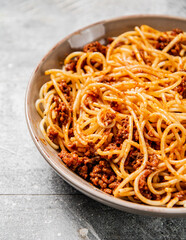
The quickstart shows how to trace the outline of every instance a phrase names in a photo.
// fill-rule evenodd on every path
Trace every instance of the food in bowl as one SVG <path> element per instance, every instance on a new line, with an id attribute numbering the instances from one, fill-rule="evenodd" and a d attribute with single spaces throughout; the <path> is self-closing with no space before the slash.
<path id="1" fill-rule="evenodd" d="M 67 56 L 61 69 L 49 69 L 44 73 L 50 76 L 51 80 L 45 83 L 40 89 L 39 98 L 36 102 L 36 109 L 41 116 L 40 129 L 48 143 L 55 149 L 59 151 L 58 155 L 69 168 L 83 178 L 106 193 L 134 202 L 157 206 L 166 206 L 170 208 L 174 206 L 186 206 L 186 160 L 185 156 L 186 144 L 185 138 L 186 134 L 186 89 L 186 34 L 179 29 L 165 32 L 161 32 L 146 25 L 135 27 L 134 31 L 128 31 L 115 38 L 109 38 L 104 45 L 97 41 L 85 45 L 83 50 L 73 52 Z"/>

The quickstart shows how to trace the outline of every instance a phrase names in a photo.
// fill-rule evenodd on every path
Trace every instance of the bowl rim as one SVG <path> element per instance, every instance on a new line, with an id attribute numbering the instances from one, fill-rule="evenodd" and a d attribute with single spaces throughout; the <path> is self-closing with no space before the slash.
<path id="1" fill-rule="evenodd" d="M 91 185 L 87 187 L 87 181 L 83 179 L 79 176 L 66 167 L 64 172 L 53 162 L 51 160 L 47 153 L 43 150 L 40 141 L 37 140 L 37 136 L 35 136 L 34 132 L 34 128 L 30 121 L 29 116 L 30 111 L 28 106 L 29 98 L 28 99 L 29 94 L 29 90 L 32 83 L 35 75 L 40 67 L 44 61 L 54 50 L 57 47 L 74 35 L 95 25 L 103 24 L 117 21 L 122 20 L 134 19 L 143 18 L 155 18 L 159 19 L 160 18 L 165 19 L 185 21 L 186 23 L 186 18 L 182 17 L 172 16 L 168 15 L 150 14 L 138 14 L 136 15 L 132 15 L 122 16 L 105 20 L 99 21 L 88 25 L 84 27 L 69 34 L 54 45 L 45 55 L 40 61 L 37 65 L 35 69 L 32 73 L 29 81 L 27 85 L 25 96 L 25 113 L 26 121 L 31 137 L 37 148 L 41 154 L 51 167 L 55 170 L 57 174 L 61 177 L 68 183 L 81 192 L 86 195 L 93 199 L 102 203 L 110 206 L 114 208 L 138 214 L 149 215 L 153 216 L 176 217 L 181 217 L 186 216 L 186 208 L 182 207 L 176 208 L 168 208 L 159 206 L 153 206 L 142 204 L 135 203 L 117 198 L 116 198 L 105 193 Z M 73 178 L 78 178 L 83 181 L 77 181 Z"/>

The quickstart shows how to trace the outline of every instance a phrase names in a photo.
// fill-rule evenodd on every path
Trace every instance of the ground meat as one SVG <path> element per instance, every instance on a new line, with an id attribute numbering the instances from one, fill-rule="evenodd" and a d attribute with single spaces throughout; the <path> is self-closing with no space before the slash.
<path id="1" fill-rule="evenodd" d="M 101 77 L 99 81 L 103 83 L 105 83 L 109 84 L 116 81 L 116 79 L 114 77 L 106 75 L 105 75 Z"/>
<path id="2" fill-rule="evenodd" d="M 176 198 L 177 196 L 180 201 L 186 200 L 186 192 L 182 191 L 181 191 L 177 193 L 176 196 Z"/>
<path id="3" fill-rule="evenodd" d="M 106 126 L 110 125 L 112 122 L 114 118 L 115 120 L 116 114 L 111 112 L 106 112 L 106 114 L 103 120 L 102 118 L 102 121 L 104 121 L 105 125 Z"/>
<path id="4" fill-rule="evenodd" d="M 74 132 L 73 128 L 70 128 L 68 132 L 68 134 L 69 138 L 74 137 Z"/>
<path id="5" fill-rule="evenodd" d="M 108 44 L 111 44 L 114 40 L 114 38 L 110 37 L 108 37 L 107 40 Z"/>
<path id="6" fill-rule="evenodd" d="M 140 166 L 142 161 L 143 161 L 143 154 L 137 149 L 133 147 L 131 147 L 131 149 L 125 162 L 125 166 L 131 166 L 135 169 L 136 169 Z"/>
<path id="7" fill-rule="evenodd" d="M 58 132 L 52 128 L 50 128 L 48 132 L 48 136 L 53 142 L 55 140 L 58 135 Z"/>
<path id="8" fill-rule="evenodd" d="M 144 155 L 137 149 L 133 147 L 131 147 L 131 149 L 125 162 L 125 166 L 130 165 L 128 166 L 132 166 L 134 170 L 137 170 L 141 165 L 143 161 Z M 148 157 L 148 161 L 147 161 L 145 169 L 152 170 L 156 170 L 157 167 L 159 163 L 159 160 L 156 154 L 150 154 Z"/>
<path id="9" fill-rule="evenodd" d="M 84 166 L 80 166 L 78 169 L 78 173 L 82 178 L 87 179 L 88 175 L 88 166 L 86 165 L 82 165 Z"/>
<path id="10" fill-rule="evenodd" d="M 167 37 L 168 38 L 166 38 L 162 36 L 160 36 L 157 40 L 156 49 L 161 50 L 162 50 L 170 43 L 171 39 Z M 174 45 L 171 49 L 170 49 L 168 53 L 171 55 L 175 56 L 179 56 L 179 54 L 181 50 L 181 48 L 182 48 L 180 43 L 179 42 L 175 44 Z"/>
<path id="11" fill-rule="evenodd" d="M 115 141 L 114 143 L 110 143 L 104 150 L 105 151 L 113 150 L 117 150 L 120 149 L 117 145 Z"/>
<path id="12" fill-rule="evenodd" d="M 160 146 L 159 142 L 152 141 L 148 140 L 147 143 L 150 147 L 156 150 L 160 150 Z"/>
<path id="13" fill-rule="evenodd" d="M 68 109 L 67 109 L 65 104 L 63 102 L 61 110 L 59 113 L 59 123 L 61 123 L 61 125 L 64 124 L 66 124 L 68 120 Z"/>
<path id="14" fill-rule="evenodd" d="M 145 56 L 144 51 L 145 50 L 140 50 L 139 52 L 142 58 L 145 63 L 145 64 L 150 65 L 152 64 L 152 61 L 150 56 Z"/>
<path id="15" fill-rule="evenodd" d="M 131 57 L 135 59 L 136 57 L 136 55 L 134 51 L 131 52 Z"/>
<path id="16" fill-rule="evenodd" d="M 96 156 L 91 158 L 85 157 L 79 157 L 75 152 L 69 153 L 65 151 L 62 150 L 59 154 L 59 156 L 63 161 L 71 170 L 75 172 L 83 178 L 87 180 L 93 184 L 95 186 L 107 193 L 112 194 L 114 189 L 117 187 L 120 182 L 117 178 L 116 174 L 113 171 L 108 161 L 100 158 L 100 156 Z"/>
<path id="17" fill-rule="evenodd" d="M 177 28 L 175 30 L 174 28 L 171 32 L 171 35 L 175 36 L 181 33 L 183 33 L 183 31 L 181 29 Z"/>
<path id="18" fill-rule="evenodd" d="M 126 129 L 125 127 L 119 130 L 117 135 L 116 138 L 117 143 L 124 143 L 122 142 L 126 139 L 128 139 L 128 133 L 129 135 L 128 126 Z"/>
<path id="19" fill-rule="evenodd" d="M 75 73 L 76 69 L 77 62 L 79 58 L 80 57 L 76 57 L 72 59 L 69 61 L 70 62 L 65 65 L 65 69 L 68 71 L 74 71 Z"/>
<path id="20" fill-rule="evenodd" d="M 69 116 L 69 111 L 64 102 L 62 102 L 60 98 L 58 96 L 54 96 L 54 102 L 56 102 L 56 107 L 54 109 L 57 113 L 57 119 L 60 125 L 65 124 L 67 123 Z"/>
<path id="21" fill-rule="evenodd" d="M 131 162 L 131 158 L 135 160 L 132 161 L 132 164 L 131 164 L 134 170 L 137 170 L 141 165 L 143 161 L 143 154 L 141 152 L 135 151 L 131 153 L 130 160 Z"/>
<path id="22" fill-rule="evenodd" d="M 106 55 L 106 46 L 105 46 L 101 44 L 97 41 L 90 43 L 84 46 L 83 51 L 86 52 L 100 52 L 104 55 Z"/>
<path id="23" fill-rule="evenodd" d="M 93 167 L 92 171 L 90 173 L 90 181 L 96 186 L 107 193 L 112 194 L 113 190 L 119 185 L 120 181 L 118 181 L 116 176 L 112 169 L 111 168 L 109 162 L 105 160 L 101 160 L 97 165 Z M 108 190 L 109 189 L 111 190 Z"/>
<path id="24" fill-rule="evenodd" d="M 59 153 L 59 156 L 68 167 L 73 171 L 74 171 L 83 164 L 84 160 L 84 158 L 82 157 L 78 157 L 78 156 L 75 152 L 69 153 L 63 150 Z"/>
<path id="25" fill-rule="evenodd" d="M 139 189 L 142 195 L 149 199 L 152 199 L 153 195 L 152 197 L 152 194 L 149 189 L 147 184 L 146 179 L 151 172 L 151 170 L 146 170 L 142 176 L 140 177 L 139 182 Z"/>
<path id="26" fill-rule="evenodd" d="M 166 38 L 162 36 L 160 36 L 157 40 L 157 42 L 156 49 L 161 50 L 162 50 L 167 46 L 170 41 L 169 38 Z"/>
<path id="27" fill-rule="evenodd" d="M 106 188 L 103 190 L 104 192 L 111 195 L 112 193 L 112 189 Z"/>
<path id="28" fill-rule="evenodd" d="M 116 137 L 116 143 L 118 144 L 122 144 L 125 139 L 128 139 L 129 129 L 129 119 L 127 116 L 124 120 L 123 118 L 122 124 L 122 128 L 121 129 L 120 128 Z"/>
<path id="29" fill-rule="evenodd" d="M 53 99 L 55 103 L 56 101 L 56 105 L 55 109 L 56 111 L 60 111 L 61 109 L 61 104 L 62 102 L 59 96 L 56 95 L 55 94 Z"/>
<path id="30" fill-rule="evenodd" d="M 63 150 L 58 154 L 58 155 L 69 168 L 73 171 L 77 173 L 84 178 L 87 179 L 89 175 L 90 170 L 92 169 L 94 165 L 96 165 L 100 158 L 92 157 L 94 158 L 83 157 L 79 157 L 76 152 L 69 153 Z"/>
<path id="31" fill-rule="evenodd" d="M 181 54 L 179 54 L 182 48 L 180 43 L 179 42 L 177 43 L 170 49 L 168 53 L 174 56 L 178 56 Z"/>
<path id="32" fill-rule="evenodd" d="M 75 71 L 76 69 L 76 65 L 75 61 L 71 61 L 65 65 L 65 70 L 70 71 Z"/>
<path id="33" fill-rule="evenodd" d="M 61 80 L 60 84 L 59 82 L 59 87 L 62 92 L 68 96 L 70 96 L 70 89 L 71 91 L 70 87 L 70 85 L 69 87 L 65 80 Z"/>
<path id="34" fill-rule="evenodd" d="M 186 190 L 186 182 L 180 182 L 180 185 L 183 190 Z"/>
<path id="35" fill-rule="evenodd" d="M 120 104 L 117 102 L 116 101 L 112 101 L 110 104 L 111 108 L 116 111 L 119 112 L 121 112 L 123 107 L 122 104 Z"/>
<path id="36" fill-rule="evenodd" d="M 95 156 L 95 147 L 94 149 L 95 144 L 90 142 L 88 144 L 88 148 L 86 149 L 85 156 L 90 157 L 91 157 L 91 158 Z"/>
<path id="37" fill-rule="evenodd" d="M 99 89 L 96 88 L 96 89 L 89 91 L 87 95 L 89 97 L 91 97 L 94 102 L 99 98 Z"/>
<path id="38" fill-rule="evenodd" d="M 119 42 L 115 44 L 114 48 L 120 47 L 120 46 L 124 45 L 124 42 L 120 41 Z"/>
<path id="39" fill-rule="evenodd" d="M 149 154 L 148 160 L 146 165 L 146 169 L 155 170 L 156 170 L 157 167 L 159 163 L 159 160 L 156 154 L 151 154 L 150 156 Z"/>
<path id="40" fill-rule="evenodd" d="M 176 91 L 181 95 L 184 97 L 182 98 L 186 98 L 186 77 L 185 75 L 182 79 L 182 82 L 175 88 L 173 89 Z"/>
<path id="41" fill-rule="evenodd" d="M 77 149 L 77 146 L 75 142 L 71 143 L 69 143 L 68 147 L 72 149 L 74 151 L 78 150 Z"/>
<path id="42" fill-rule="evenodd" d="M 133 170 L 137 170 L 141 165 L 143 161 L 143 158 L 139 157 L 140 158 L 136 158 L 132 163 L 132 167 L 135 169 Z"/>

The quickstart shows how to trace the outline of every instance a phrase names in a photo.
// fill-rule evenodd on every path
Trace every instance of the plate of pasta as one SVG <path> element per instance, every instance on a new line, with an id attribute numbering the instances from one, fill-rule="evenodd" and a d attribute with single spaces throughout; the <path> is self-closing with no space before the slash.
<path id="1" fill-rule="evenodd" d="M 26 96 L 26 118 L 31 135 L 36 145 L 46 160 L 63 179 L 82 192 L 96 200 L 118 209 L 135 213 L 162 216 L 181 216 L 186 215 L 186 20 L 174 17 L 141 15 L 135 16 L 122 17 L 93 24 L 69 35 L 58 43 L 41 61 L 33 74 L 28 86 Z"/>

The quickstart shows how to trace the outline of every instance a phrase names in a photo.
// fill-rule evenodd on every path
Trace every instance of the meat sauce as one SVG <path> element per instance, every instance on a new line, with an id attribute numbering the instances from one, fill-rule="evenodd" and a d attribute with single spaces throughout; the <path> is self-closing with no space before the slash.
<path id="1" fill-rule="evenodd" d="M 157 39 L 156 49 L 161 50 L 163 50 L 171 41 L 171 39 L 167 37 L 161 36 Z M 171 55 L 175 56 L 179 56 L 180 54 L 181 49 L 182 49 L 180 41 L 179 43 L 174 44 L 174 46 L 170 49 L 168 53 Z M 172 36 L 175 36 L 181 33 L 183 33 L 183 31 L 179 29 L 173 29 L 171 33 Z"/>
<path id="2" fill-rule="evenodd" d="M 59 154 L 59 156 L 63 161 L 71 170 L 75 172 L 83 178 L 90 182 L 91 183 L 95 186 L 107 193 L 112 194 L 115 187 L 117 187 L 120 182 L 120 180 L 118 180 L 116 175 L 111 168 L 110 165 L 108 161 L 97 156 L 91 158 L 87 157 L 79 157 L 75 152 L 69 153 L 67 152 L 62 150 Z"/>
<path id="3" fill-rule="evenodd" d="M 103 191 L 109 194 L 113 194 L 113 190 L 121 183 L 121 179 L 117 176 L 111 167 L 109 162 L 111 159 L 107 158 L 103 158 L 97 155 L 94 150 L 94 146 L 88 146 L 83 156 L 78 156 L 76 149 L 76 145 L 72 143 L 71 149 L 75 149 L 72 153 L 62 150 L 58 155 L 67 166 L 67 167 L 92 184 Z M 156 154 L 151 154 L 148 158 L 145 168 L 146 170 L 139 180 L 139 187 L 140 191 L 146 198 L 156 200 L 161 199 L 160 195 L 152 194 L 147 185 L 147 178 L 152 172 L 156 170 L 159 163 L 159 160 Z M 121 127 L 113 137 L 111 143 L 105 147 L 105 151 L 113 149 L 120 149 L 124 140 L 128 138 L 129 132 L 129 118 L 127 117 L 121 122 Z M 129 167 L 132 171 L 136 171 L 141 165 L 144 159 L 143 155 L 139 150 L 132 146 L 125 163 L 125 167 Z M 69 115 L 69 110 L 59 97 L 55 95 L 54 102 L 56 102 L 56 106 L 54 110 L 57 112 L 57 120 L 61 125 L 67 123 Z M 84 52 L 99 52 L 106 56 L 107 47 L 97 41 L 85 45 L 83 49 Z M 168 45 L 171 40 L 160 35 L 156 42 L 156 49 L 163 50 Z M 174 89 L 186 99 L 186 77 L 183 77 L 182 82 Z M 76 66 L 79 58 L 75 56 L 69 63 L 64 66 L 67 71 L 76 71 Z M 59 87 L 67 99 L 70 98 L 70 90 L 66 82 L 61 82 Z M 170 49 L 169 54 L 176 56 L 179 56 L 181 46 L 180 43 L 176 44 Z M 107 113 L 104 121 L 108 126 L 116 116 L 114 113 Z M 114 77 L 104 76 L 100 78 L 100 82 L 109 84 L 115 81 Z M 114 101 L 112 101 L 109 106 L 117 112 L 121 112 L 121 105 Z M 50 128 L 48 132 L 48 136 L 53 142 L 57 137 L 57 133 L 54 129 Z M 88 95 L 93 101 L 99 97 L 99 92 L 91 90 Z M 133 139 L 135 142 L 139 142 L 139 135 L 136 127 L 134 124 L 133 135 Z M 185 199 L 185 192 L 180 192 L 177 196 L 180 200 Z M 174 29 L 171 34 L 175 36 L 183 31 L 178 29 Z M 146 59 L 145 59 L 143 51 L 140 52 L 140 53 L 146 64 L 152 64 Z M 70 128 L 69 133 L 69 138 L 73 136 L 73 128 Z M 108 39 L 108 46 L 114 40 L 112 39 Z M 89 108 L 89 103 L 85 101 L 85 106 Z"/>

